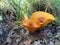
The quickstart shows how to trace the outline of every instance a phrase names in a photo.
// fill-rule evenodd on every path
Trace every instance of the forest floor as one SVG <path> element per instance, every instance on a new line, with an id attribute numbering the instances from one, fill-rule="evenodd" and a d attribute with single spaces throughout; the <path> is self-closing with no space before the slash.
<path id="1" fill-rule="evenodd" d="M 31 34 L 26 30 L 25 29 L 22 25 L 19 29 L 14 29 L 13 26 L 14 28 L 13 24 L 15 24 L 11 22 L 9 18 L 9 16 L 7 16 L 7 19 L 5 16 L 5 20 L 6 19 L 8 20 L 0 21 L 0 45 L 60 45 L 59 41 L 60 43 L 60 35 L 59 37 L 60 33 L 60 26 L 55 26 L 54 24 L 50 24 L 45 27 L 41 29 L 38 30 L 41 30 L 36 32 L 32 34 Z"/>

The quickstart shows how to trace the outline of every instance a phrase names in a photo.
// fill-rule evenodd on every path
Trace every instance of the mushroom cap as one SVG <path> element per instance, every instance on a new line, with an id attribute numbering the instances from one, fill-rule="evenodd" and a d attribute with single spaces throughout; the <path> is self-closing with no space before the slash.
<path id="1" fill-rule="evenodd" d="M 35 30 L 41 26 L 42 25 L 37 24 L 34 20 L 29 19 L 25 19 L 22 23 L 22 24 L 25 28 L 31 32 L 34 32 Z"/>
<path id="2" fill-rule="evenodd" d="M 46 12 L 40 11 L 36 11 L 38 12 L 35 12 L 31 15 L 29 19 L 27 19 L 23 20 L 22 24 L 25 28 L 31 32 L 33 32 L 37 29 L 43 27 L 49 23 L 55 20 L 55 19 L 53 15 Z"/>
<path id="3" fill-rule="evenodd" d="M 40 11 L 36 11 L 38 12 L 34 12 L 30 17 L 30 19 L 33 19 L 34 20 L 41 25 L 41 23 L 43 27 L 44 26 L 51 22 L 55 20 L 54 16 L 53 15 L 46 12 Z"/>
<path id="4" fill-rule="evenodd" d="M 30 17 L 30 18 L 35 19 L 40 18 L 38 17 L 43 17 L 47 19 L 54 20 L 55 20 L 54 16 L 51 14 L 46 12 L 40 11 L 36 11 L 38 12 L 34 12 Z"/>

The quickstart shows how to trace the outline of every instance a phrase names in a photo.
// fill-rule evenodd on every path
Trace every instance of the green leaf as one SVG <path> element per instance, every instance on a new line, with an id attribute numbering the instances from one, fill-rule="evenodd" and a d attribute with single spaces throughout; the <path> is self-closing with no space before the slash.
<path id="1" fill-rule="evenodd" d="M 60 32 L 58 33 L 57 34 L 57 35 L 52 38 L 60 38 Z"/>
<path id="2" fill-rule="evenodd" d="M 0 0 L 1 3 L 2 0 Z"/>
<path id="3" fill-rule="evenodd" d="M 3 20 L 1 14 L 0 16 L 0 20 Z"/>
<path id="4" fill-rule="evenodd" d="M 59 41 L 54 44 L 56 45 L 60 45 L 60 42 Z"/>

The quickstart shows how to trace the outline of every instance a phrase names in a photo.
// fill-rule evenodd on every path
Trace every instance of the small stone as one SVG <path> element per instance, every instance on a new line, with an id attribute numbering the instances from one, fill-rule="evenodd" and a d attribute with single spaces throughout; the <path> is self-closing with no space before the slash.
<path id="1" fill-rule="evenodd" d="M 7 42 L 10 43 L 11 43 L 12 39 L 11 41 L 11 38 L 7 38 Z"/>
<path id="2" fill-rule="evenodd" d="M 39 42 L 41 41 L 34 41 L 34 43 L 32 44 L 37 45 L 43 45 Z"/>
<path id="3" fill-rule="evenodd" d="M 54 45 L 54 44 L 51 40 L 50 43 L 47 45 Z"/>
<path id="4" fill-rule="evenodd" d="M 0 35 L 4 34 L 3 33 L 2 29 L 0 27 Z"/>
<path id="5" fill-rule="evenodd" d="M 60 26 L 57 26 L 56 29 L 60 29 Z"/>

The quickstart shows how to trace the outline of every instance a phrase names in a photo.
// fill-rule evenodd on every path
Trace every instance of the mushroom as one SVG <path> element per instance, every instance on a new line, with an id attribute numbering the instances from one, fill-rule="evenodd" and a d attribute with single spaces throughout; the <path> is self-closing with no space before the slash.
<path id="1" fill-rule="evenodd" d="M 34 20 L 42 26 L 42 27 L 48 24 L 49 23 L 50 23 L 55 20 L 54 16 L 53 15 L 46 12 L 40 11 L 36 11 L 38 12 L 34 12 L 30 17 L 30 19 Z"/>
<path id="2" fill-rule="evenodd" d="M 29 19 L 27 19 L 23 20 L 22 24 L 25 28 L 31 32 L 33 32 L 39 28 L 46 26 L 47 24 L 53 22 L 55 19 L 53 15 L 46 12 L 40 11 L 36 11 L 38 12 L 35 12 L 31 15 Z"/>
<path id="3" fill-rule="evenodd" d="M 22 24 L 25 28 L 31 32 L 33 32 L 42 25 L 38 25 L 34 20 L 29 19 L 25 19 L 22 23 Z"/>

